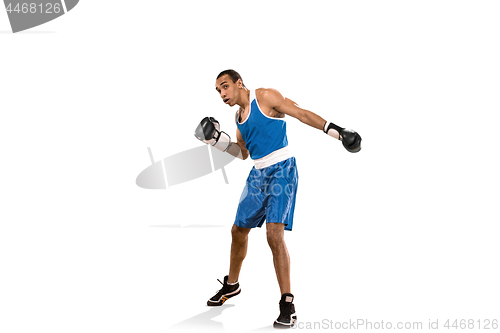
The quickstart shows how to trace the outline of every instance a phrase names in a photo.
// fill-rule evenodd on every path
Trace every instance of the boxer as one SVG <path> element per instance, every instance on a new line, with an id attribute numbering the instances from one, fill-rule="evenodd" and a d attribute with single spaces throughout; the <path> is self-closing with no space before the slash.
<path id="1" fill-rule="evenodd" d="M 261 88 L 252 91 L 245 86 L 240 75 L 235 70 L 225 70 L 217 76 L 215 87 L 223 102 L 230 106 L 239 106 L 235 115 L 236 129 L 236 143 L 227 133 L 220 130 L 220 124 L 212 117 L 205 117 L 195 130 L 195 136 L 200 140 L 234 156 L 244 160 L 250 157 L 254 162 L 239 202 L 235 220 L 231 231 L 232 237 L 229 274 L 224 277 L 224 281 L 218 281 L 224 286 L 207 302 L 207 306 L 220 306 L 228 299 L 242 292 L 238 281 L 242 263 L 247 253 L 248 235 L 252 228 L 261 227 L 265 221 L 267 240 L 272 252 L 274 265 L 281 294 L 279 316 L 273 324 L 276 328 L 291 328 L 297 319 L 293 302 L 294 296 L 291 292 L 290 277 L 290 259 L 284 239 L 284 230 L 291 231 L 293 226 L 293 218 L 298 182 L 298 172 L 295 158 L 288 147 L 286 128 L 285 115 L 291 116 L 310 126 L 323 131 L 330 136 L 341 141 L 346 150 L 352 153 L 360 152 L 361 146 L 361 136 L 354 131 L 343 128 L 322 118 L 316 114 L 300 107 L 290 99 L 283 97 L 278 90 Z"/>

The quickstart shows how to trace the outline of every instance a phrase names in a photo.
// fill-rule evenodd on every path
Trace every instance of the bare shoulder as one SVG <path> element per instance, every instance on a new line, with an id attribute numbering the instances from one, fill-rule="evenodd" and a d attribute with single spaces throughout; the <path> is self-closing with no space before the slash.
<path id="1" fill-rule="evenodd" d="M 264 105 L 270 108 L 274 108 L 274 107 L 279 105 L 285 101 L 285 99 L 278 90 L 277 90 L 273 88 L 258 88 L 260 89 L 256 89 L 255 93 L 257 98 L 259 102 L 259 104 Z"/>

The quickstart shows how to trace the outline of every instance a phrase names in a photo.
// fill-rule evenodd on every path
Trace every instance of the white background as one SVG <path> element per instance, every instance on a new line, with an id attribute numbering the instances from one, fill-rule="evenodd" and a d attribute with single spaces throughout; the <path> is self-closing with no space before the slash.
<path id="1" fill-rule="evenodd" d="M 360 132 L 364 147 L 358 155 L 346 152 L 338 141 L 291 118 L 287 118 L 289 143 L 297 159 L 300 178 L 293 232 L 285 233 L 292 263 L 292 289 L 300 322 L 365 320 L 379 322 L 421 321 L 426 329 L 429 320 L 439 320 L 440 328 L 447 319 L 499 319 L 499 189 L 498 123 L 500 76 L 500 5 L 495 1 L 116 1 L 83 1 L 65 16 L 25 32 L 12 35 L 6 12 L 0 10 L 0 140 L 1 144 L 0 319 L 0 332 L 167 332 L 179 330 L 266 331 L 278 315 L 279 291 L 264 228 L 251 231 L 249 248 L 240 277 L 242 293 L 221 308 L 209 309 L 204 304 L 221 286 L 216 280 L 228 273 L 230 231 L 240 194 L 253 161 L 234 161 L 226 167 L 230 185 L 225 185 L 221 171 L 165 190 L 145 190 L 135 185 L 136 176 L 151 163 L 147 146 L 157 160 L 202 144 L 193 137 L 194 128 L 204 116 L 216 116 L 225 132 L 235 135 L 234 110 L 224 105 L 213 87 L 218 72 L 230 68 L 238 70 L 249 88 L 272 87 L 323 118 Z"/>

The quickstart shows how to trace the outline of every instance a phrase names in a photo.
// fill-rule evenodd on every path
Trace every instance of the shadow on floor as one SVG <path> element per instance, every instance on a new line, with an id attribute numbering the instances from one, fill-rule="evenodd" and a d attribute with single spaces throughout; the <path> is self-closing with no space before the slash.
<path id="1" fill-rule="evenodd" d="M 168 332 L 225 332 L 223 324 L 212 319 L 222 314 L 223 311 L 227 309 L 236 306 L 232 304 L 228 304 L 220 306 L 216 307 L 209 307 L 208 306 L 209 310 L 197 315 L 196 315 L 168 328 Z"/>

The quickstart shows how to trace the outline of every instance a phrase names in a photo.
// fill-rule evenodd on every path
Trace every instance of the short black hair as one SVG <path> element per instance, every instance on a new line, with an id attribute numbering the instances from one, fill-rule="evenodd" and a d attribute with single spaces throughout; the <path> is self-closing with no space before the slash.
<path id="1" fill-rule="evenodd" d="M 217 77 L 217 79 L 218 79 L 224 75 L 229 75 L 234 84 L 235 83 L 240 79 L 242 82 L 244 88 L 245 86 L 241 77 L 239 73 L 234 70 L 230 69 L 229 69 L 221 72 Z"/>

